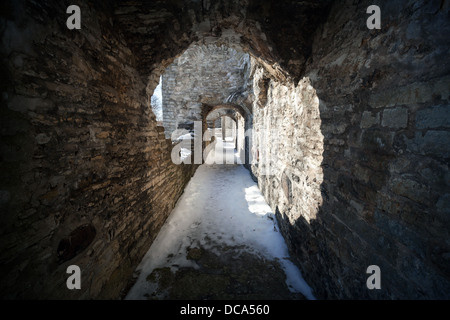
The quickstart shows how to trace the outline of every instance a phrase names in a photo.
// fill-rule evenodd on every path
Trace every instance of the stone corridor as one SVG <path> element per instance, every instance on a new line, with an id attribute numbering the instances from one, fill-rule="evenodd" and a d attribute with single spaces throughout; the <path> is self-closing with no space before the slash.
<path id="1" fill-rule="evenodd" d="M 78 13 L 70 13 L 68 1 L 5 0 L 0 3 L 0 295 L 1 299 L 114 299 L 127 298 L 258 299 L 450 299 L 450 40 L 450 1 L 290 0 L 119 0 L 77 1 Z M 164 231 L 183 221 L 173 219 L 187 197 L 186 214 L 193 219 L 185 233 L 167 235 Z M 247 188 L 264 201 L 265 214 L 253 215 Z M 379 267 L 381 288 L 373 288 L 367 283 L 371 266 Z M 79 288 L 68 288 L 68 271 L 78 266 Z M 263 249 L 269 234 L 281 245 L 275 251 Z M 225 158 L 214 148 L 232 150 L 223 166 L 209 161 Z M 242 216 L 270 229 L 258 234 Z M 293 279 L 303 279 L 312 292 L 301 291 Z M 381 10 L 380 20 L 367 12 L 373 4 Z M 243 222 L 235 225 L 208 218 L 214 216 Z M 225 239 L 232 231 L 240 232 L 233 243 Z M 151 259 L 158 242 L 165 251 Z M 379 20 L 379 28 L 371 28 L 370 19 Z M 79 28 L 71 28 L 78 19 Z M 206 185 L 197 182 L 203 177 Z"/>
<path id="2" fill-rule="evenodd" d="M 234 299 L 297 299 L 314 298 L 309 287 L 304 281 L 299 271 L 290 259 L 287 247 L 281 235 L 274 215 L 249 173 L 241 164 L 223 164 L 201 165 L 186 187 L 183 194 L 136 271 L 140 276 L 125 298 L 130 299 L 219 299 L 223 300 Z M 216 147 L 215 158 L 226 159 L 224 149 L 234 149 L 229 141 Z"/>

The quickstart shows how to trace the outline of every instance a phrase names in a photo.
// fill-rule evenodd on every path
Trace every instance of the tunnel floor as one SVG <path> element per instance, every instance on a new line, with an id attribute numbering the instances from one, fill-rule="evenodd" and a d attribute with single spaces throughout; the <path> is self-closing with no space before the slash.
<path id="1" fill-rule="evenodd" d="M 304 281 L 298 268 L 291 262 L 286 244 L 279 231 L 275 217 L 249 173 L 242 165 L 236 164 L 221 165 L 217 164 L 209 165 L 203 164 L 198 169 L 149 250 L 136 270 L 133 280 L 134 284 L 124 298 L 129 299 L 271 299 L 314 299 L 311 289 Z M 230 147 L 232 143 L 225 143 L 223 150 Z"/>

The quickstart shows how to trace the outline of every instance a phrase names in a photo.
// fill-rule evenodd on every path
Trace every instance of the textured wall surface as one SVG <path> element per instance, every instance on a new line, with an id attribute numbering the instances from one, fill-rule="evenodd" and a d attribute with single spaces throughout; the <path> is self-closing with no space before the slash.
<path id="1" fill-rule="evenodd" d="M 218 105 L 231 102 L 236 99 L 235 95 L 242 95 L 246 90 L 247 71 L 249 67 L 249 55 L 228 47 L 211 44 L 204 46 L 191 46 L 167 68 L 163 75 L 162 91 L 163 95 L 163 123 L 165 128 L 166 136 L 169 137 L 174 130 L 180 127 L 185 128 L 193 127 L 193 121 L 202 121 L 202 104 Z"/>
<path id="2" fill-rule="evenodd" d="M 0 148 L 0 293 L 5 298 L 118 298 L 195 170 L 194 166 L 172 164 L 170 154 L 173 146 L 157 123 L 149 105 L 150 97 L 165 69 L 174 62 L 178 72 L 183 70 L 182 55 L 187 48 L 210 48 L 214 43 L 235 68 L 227 71 L 218 61 L 196 77 L 188 78 L 201 69 L 193 68 L 173 84 L 173 97 L 189 97 L 188 103 L 172 104 L 181 115 L 180 122 L 198 118 L 198 103 L 203 103 L 201 119 L 231 95 L 229 109 L 245 116 L 245 129 L 254 128 L 252 143 L 244 147 L 259 161 L 250 168 L 277 216 L 293 257 L 318 298 L 450 298 L 450 230 L 449 115 L 450 83 L 449 1 L 392 1 L 380 3 L 382 11 L 381 30 L 368 30 L 366 25 L 368 1 L 275 1 L 94 1 L 81 1 L 82 30 L 67 30 L 66 23 L 68 2 L 50 1 L 3 1 L 0 12 L 1 139 Z M 78 264 L 82 271 L 82 290 L 70 291 L 65 287 L 67 265 Z M 381 267 L 382 290 L 368 290 L 366 268 L 374 264 Z M 235 52 L 247 52 L 252 58 L 247 80 L 241 73 Z M 270 166 L 267 152 L 276 152 L 278 161 Z M 216 79 L 230 82 L 222 89 Z M 247 91 L 239 92 L 243 82 Z"/>
<path id="3" fill-rule="evenodd" d="M 391 2 L 382 6 L 383 22 L 381 30 L 368 31 L 359 15 L 370 3 L 355 5 L 349 2 L 334 6 L 327 21 L 315 35 L 311 58 L 308 62 L 305 77 L 295 88 L 270 81 L 266 95 L 258 96 L 260 90 L 255 90 L 254 117 L 255 131 L 266 127 L 275 128 L 286 143 L 278 155 L 282 160 L 272 176 L 257 175 L 267 159 L 263 157 L 257 167 L 253 167 L 267 199 L 278 213 L 284 234 L 302 269 L 306 280 L 313 286 L 319 298 L 449 298 L 450 288 L 449 196 L 450 186 L 448 162 L 450 146 L 449 117 L 450 84 L 448 58 L 450 43 L 444 36 L 449 30 L 448 18 L 449 6 L 438 2 Z M 373 264 L 381 267 L 382 290 L 366 290 L 366 268 Z M 255 88 L 261 86 L 263 75 L 255 71 L 254 76 Z"/>
<path id="4" fill-rule="evenodd" d="M 47 7 L 45 3 L 25 6 L 16 3 L 8 8 L 8 23 L 2 37 L 2 77 L 8 77 L 2 84 L 1 127 L 1 161 L 0 286 L 1 296 L 7 298 L 117 298 L 140 259 L 149 247 L 195 169 L 185 165 L 175 166 L 170 159 L 171 142 L 166 140 L 161 126 L 157 128 L 155 118 L 145 98 L 145 86 L 135 69 L 135 61 L 121 34 L 115 31 L 107 15 L 112 13 L 105 7 L 82 6 L 83 28 L 74 34 L 65 27 L 65 6 L 60 2 Z M 82 289 L 71 291 L 66 288 L 66 267 L 73 263 L 82 269 Z M 54 17 L 53 23 L 48 22 L 49 17 Z"/>

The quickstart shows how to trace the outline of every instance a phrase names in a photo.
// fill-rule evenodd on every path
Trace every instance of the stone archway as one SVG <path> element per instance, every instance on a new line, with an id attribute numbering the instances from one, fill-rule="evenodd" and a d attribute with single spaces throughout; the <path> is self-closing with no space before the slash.
<path id="1" fill-rule="evenodd" d="M 249 145 L 249 141 L 246 137 L 246 130 L 251 127 L 251 123 L 249 123 L 251 119 L 251 115 L 248 108 L 235 104 L 228 103 L 214 106 L 205 104 L 203 107 L 203 132 L 208 131 L 208 123 L 210 120 L 214 120 L 224 116 L 230 117 L 236 123 L 236 133 L 235 148 L 239 158 L 239 162 L 247 166 L 248 169 L 248 164 L 246 161 L 249 157 L 248 153 L 250 149 Z M 204 141 L 204 149 L 209 145 L 209 141 Z"/>

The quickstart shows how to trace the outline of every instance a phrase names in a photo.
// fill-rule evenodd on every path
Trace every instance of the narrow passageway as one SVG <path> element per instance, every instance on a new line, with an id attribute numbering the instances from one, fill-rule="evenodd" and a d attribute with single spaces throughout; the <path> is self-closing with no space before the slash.
<path id="1" fill-rule="evenodd" d="M 241 164 L 203 164 L 198 169 L 154 242 L 137 269 L 138 277 L 125 299 L 314 299 L 312 292 L 295 265 L 291 262 L 285 242 L 279 231 L 275 217 L 249 173 Z M 220 148 L 216 148 L 215 158 L 222 156 Z M 225 141 L 223 150 L 230 148 L 231 142 Z M 223 143 L 218 138 L 218 146 Z"/>

